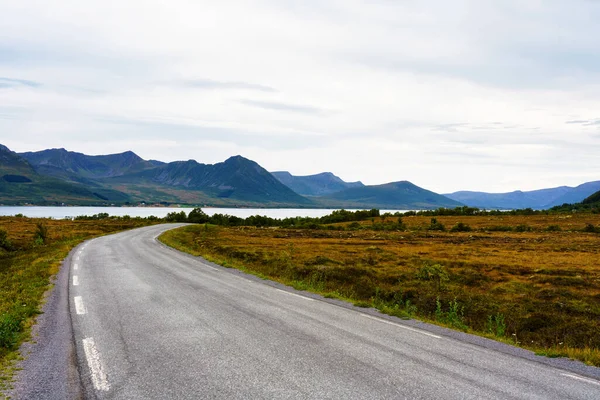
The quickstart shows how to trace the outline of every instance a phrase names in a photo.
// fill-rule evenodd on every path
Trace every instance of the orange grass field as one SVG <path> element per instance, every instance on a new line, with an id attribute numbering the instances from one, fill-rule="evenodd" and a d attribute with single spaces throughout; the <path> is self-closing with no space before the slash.
<path id="1" fill-rule="evenodd" d="M 348 230 L 349 224 L 339 224 L 334 228 L 343 230 L 233 227 L 229 228 L 206 225 L 189 226 L 163 234 L 161 240 L 169 245 L 227 266 L 234 267 L 304 289 L 352 301 L 361 306 L 374 306 L 387 313 L 403 317 L 414 317 L 513 343 L 549 356 L 569 356 L 600 367 L 600 234 L 584 232 L 587 225 L 600 226 L 600 214 L 563 215 L 501 216 L 441 216 L 435 218 L 448 229 L 460 222 L 469 225 L 471 232 L 429 231 L 431 217 L 415 216 L 403 217 L 404 230 L 373 230 L 374 225 L 397 226 L 397 217 L 379 218 L 360 222 L 362 228 Z"/>

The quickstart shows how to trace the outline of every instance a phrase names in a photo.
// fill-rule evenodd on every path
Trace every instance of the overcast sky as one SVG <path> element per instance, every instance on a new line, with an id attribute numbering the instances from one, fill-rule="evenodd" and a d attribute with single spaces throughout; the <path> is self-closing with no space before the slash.
<path id="1" fill-rule="evenodd" d="M 350 0 L 164 1 L 83 0 L 61 1 L 0 0 L 0 143 L 18 152 L 60 147 L 88 154 L 106 154 L 132 150 L 145 159 L 168 161 L 193 159 L 210 164 L 238 154 L 254 160 L 269 170 L 287 170 L 298 176 L 330 170 L 345 180 L 374 184 L 405 180 L 440 193 L 459 190 L 510 191 L 579 184 L 600 178 L 600 1 L 475 0 L 471 1 Z"/>

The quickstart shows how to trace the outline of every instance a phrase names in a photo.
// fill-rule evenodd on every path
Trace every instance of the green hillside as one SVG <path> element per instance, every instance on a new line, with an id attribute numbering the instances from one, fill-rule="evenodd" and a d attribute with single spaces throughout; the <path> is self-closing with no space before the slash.
<path id="1" fill-rule="evenodd" d="M 150 161 L 145 161 L 134 153 L 130 151 L 116 154 L 92 156 L 80 153 L 69 151 L 62 149 L 52 149 L 35 152 L 28 152 L 18 154 L 25 159 L 33 166 L 36 171 L 42 175 L 55 177 L 62 180 L 87 184 L 96 184 L 99 179 L 114 177 L 154 168 L 156 164 Z"/>
<path id="2" fill-rule="evenodd" d="M 362 208 L 369 207 L 395 209 L 434 209 L 442 207 L 451 208 L 462 206 L 463 204 L 443 196 L 417 186 L 407 181 L 401 181 L 381 185 L 367 186 L 348 189 L 319 198 L 323 204 L 336 204 L 343 203 L 344 207 Z"/>
<path id="3" fill-rule="evenodd" d="M 560 206 L 553 207 L 550 211 L 561 212 L 574 212 L 590 211 L 596 213 L 600 213 L 600 191 L 597 191 L 580 202 L 571 204 L 564 204 Z"/>
<path id="4" fill-rule="evenodd" d="M 102 187 L 93 188 L 67 182 L 38 174 L 34 169 L 25 159 L 14 152 L 10 151 L 7 147 L 0 145 L 0 204 L 23 204 L 28 203 L 42 205 L 66 203 L 81 204 L 106 204 L 116 202 L 124 202 L 129 200 L 128 196 L 122 193 Z"/>
<path id="5" fill-rule="evenodd" d="M 199 163 L 193 160 L 173 162 L 140 172 L 102 180 L 103 183 L 113 188 L 118 188 L 141 198 L 159 198 L 163 201 L 173 201 L 173 199 L 183 199 L 187 203 L 215 205 L 292 206 L 307 206 L 312 205 L 311 201 L 299 195 L 279 181 L 257 163 L 240 156 L 234 156 L 221 163 L 217 163 L 213 165 Z"/>

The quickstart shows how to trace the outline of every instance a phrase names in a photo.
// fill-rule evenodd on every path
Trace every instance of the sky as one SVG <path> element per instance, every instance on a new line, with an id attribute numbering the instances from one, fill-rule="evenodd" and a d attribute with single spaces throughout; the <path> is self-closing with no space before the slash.
<path id="1" fill-rule="evenodd" d="M 59 148 L 90 154 L 108 154 L 132 150 L 143 158 L 170 161 L 194 159 L 210 165 L 238 154 L 251 159 L 271 171 L 286 170 L 297 176 L 331 171 L 345 180 L 374 184 L 405 180 L 439 193 L 467 190 L 501 192 L 577 185 L 600 178 L 600 0 L 472 0 L 258 0 L 254 1 L 142 0 L 41 0 L 0 0 L 0 142 L 17 152 Z"/>

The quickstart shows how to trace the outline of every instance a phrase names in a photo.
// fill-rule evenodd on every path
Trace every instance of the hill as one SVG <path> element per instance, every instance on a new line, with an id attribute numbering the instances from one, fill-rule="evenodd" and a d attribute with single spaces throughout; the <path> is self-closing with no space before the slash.
<path id="1" fill-rule="evenodd" d="M 571 204 L 567 203 L 551 208 L 551 211 L 562 212 L 573 212 L 590 211 L 594 213 L 600 213 L 600 191 L 598 191 L 589 196 L 581 202 Z"/>
<path id="2" fill-rule="evenodd" d="M 582 204 L 595 204 L 600 205 L 600 191 L 599 191 L 586 198 L 583 202 L 582 200 Z"/>
<path id="3" fill-rule="evenodd" d="M 563 186 L 559 187 L 530 191 L 516 191 L 505 193 L 494 193 L 463 191 L 445 194 L 445 196 L 473 207 L 492 209 L 522 209 L 526 208 L 539 209 L 546 209 L 566 203 L 576 203 L 581 201 L 591 194 L 600 189 L 600 181 L 595 181 L 582 184 L 576 187 Z"/>
<path id="4" fill-rule="evenodd" d="M 155 168 L 158 164 L 156 162 L 146 161 L 131 151 L 115 154 L 93 156 L 75 152 L 68 151 L 63 148 L 58 149 L 51 149 L 35 152 L 27 152 L 18 154 L 25 159 L 34 167 L 36 171 L 42 175 L 55 177 L 64 180 L 74 182 L 79 182 L 89 184 L 100 179 L 114 177 L 149 169 Z"/>
<path id="5" fill-rule="evenodd" d="M 301 196 L 283 184 L 258 164 L 241 156 L 234 156 L 223 162 L 212 165 L 199 163 L 193 160 L 172 162 L 150 169 L 135 173 L 103 180 L 104 183 L 116 188 L 126 188 L 126 191 L 158 195 L 162 192 L 164 196 L 195 197 L 198 203 L 207 203 L 217 205 L 230 205 L 241 204 L 245 205 L 298 206 L 307 206 L 312 205 L 311 201 Z"/>
<path id="6" fill-rule="evenodd" d="M 358 187 L 348 189 L 318 198 L 325 204 L 339 202 L 344 203 L 344 207 L 402 209 L 433 209 L 442 207 L 451 208 L 463 206 L 461 203 L 417 186 L 407 181 L 400 181 L 379 185 Z"/>
<path id="7" fill-rule="evenodd" d="M 129 199 L 127 195 L 113 190 L 100 187 L 87 187 L 83 185 L 70 183 L 51 177 L 38 174 L 30 163 L 25 159 L 5 146 L 0 145 L 0 204 L 22 204 L 27 203 L 53 205 L 67 202 L 81 204 L 96 205 L 109 204 L 113 202 L 123 202 Z"/>
<path id="8" fill-rule="evenodd" d="M 300 195 L 309 196 L 321 196 L 341 191 L 350 188 L 365 186 L 360 182 L 346 182 L 329 171 L 318 174 L 305 176 L 295 176 L 286 171 L 277 171 L 270 173 L 282 183 L 287 186 Z"/>

